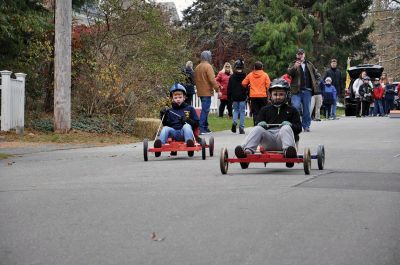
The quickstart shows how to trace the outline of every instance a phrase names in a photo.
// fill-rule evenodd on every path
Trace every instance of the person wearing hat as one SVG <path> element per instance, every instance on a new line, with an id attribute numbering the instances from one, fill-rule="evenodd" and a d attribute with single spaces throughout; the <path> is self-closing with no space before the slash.
<path id="1" fill-rule="evenodd" d="M 264 150 L 275 151 L 284 151 L 285 157 L 292 158 L 297 157 L 297 152 L 295 146 L 295 139 L 297 139 L 302 130 L 300 116 L 296 108 L 289 105 L 287 101 L 290 85 L 282 78 L 273 80 L 269 89 L 269 93 L 271 100 L 271 105 L 264 106 L 260 111 L 256 118 L 257 126 L 255 126 L 246 138 L 243 145 L 238 145 L 235 149 L 235 155 L 239 158 L 244 158 L 249 154 L 254 154 L 259 144 L 266 149 Z M 293 167 L 294 163 L 288 163 L 287 167 Z"/>
<path id="2" fill-rule="evenodd" d="M 373 84 L 373 86 L 372 97 L 374 101 L 374 105 L 373 114 L 375 116 L 383 116 L 385 115 L 384 111 L 383 102 L 384 89 L 381 84 L 379 78 L 375 78 Z"/>
<path id="3" fill-rule="evenodd" d="M 332 106 L 336 101 L 336 88 L 332 85 L 332 81 L 331 77 L 326 77 L 325 79 L 325 83 L 322 94 L 323 100 L 323 104 L 325 112 L 325 117 L 328 119 L 335 119 L 332 112 Z"/>
<path id="4" fill-rule="evenodd" d="M 200 63 L 195 69 L 195 81 L 197 92 L 198 97 L 200 97 L 201 103 L 200 126 L 200 134 L 207 134 L 211 133 L 208 122 L 208 115 L 210 111 L 211 103 L 211 98 L 214 94 L 214 91 L 217 92 L 219 97 L 222 95 L 220 91 L 220 85 L 216 82 L 215 78 L 215 74 L 213 68 L 211 64 L 212 58 L 211 51 L 206 50 L 201 53 L 200 57 L 201 61 Z"/>
<path id="5" fill-rule="evenodd" d="M 232 102 L 233 112 L 233 117 L 231 131 L 235 134 L 237 130 L 237 126 L 238 118 L 240 118 L 239 129 L 239 134 L 245 134 L 244 128 L 245 126 L 245 111 L 247 95 L 247 90 L 242 86 L 242 82 L 246 76 L 246 73 L 243 71 L 244 67 L 244 62 L 239 59 L 234 62 L 234 72 L 229 79 L 228 86 L 227 91 L 228 89 L 228 99 Z"/>
<path id="6" fill-rule="evenodd" d="M 311 98 L 313 94 L 320 91 L 319 85 L 320 75 L 317 70 L 312 63 L 305 59 L 305 51 L 302 49 L 298 49 L 296 55 L 296 60 L 290 65 L 288 69 L 288 74 L 292 77 L 291 88 L 291 103 L 298 111 L 302 113 L 302 127 L 305 132 L 309 132 L 311 123 L 311 111 L 310 113 Z"/>
<path id="7" fill-rule="evenodd" d="M 343 96 L 344 86 L 344 79 L 341 72 L 337 67 L 337 60 L 335 59 L 331 59 L 330 66 L 330 68 L 325 72 L 324 77 L 325 81 L 326 77 L 330 77 L 332 80 L 332 84 L 336 89 L 337 93 L 337 97 L 336 97 L 334 102 L 332 105 L 332 116 L 335 120 L 336 118 L 336 106 L 337 100 Z"/>
<path id="8" fill-rule="evenodd" d="M 186 96 L 186 91 L 185 87 L 178 83 L 176 83 L 170 87 L 170 95 L 172 103 L 172 108 L 165 108 L 160 111 L 160 118 L 164 127 L 162 129 L 159 138 L 155 140 L 154 145 L 155 148 L 161 148 L 162 144 L 166 144 L 169 137 L 175 140 L 180 141 L 184 140 L 188 146 L 193 147 L 194 143 L 193 139 L 194 137 L 193 130 L 199 126 L 199 119 L 193 106 L 190 105 L 185 102 Z M 155 153 L 156 157 L 160 155 L 160 153 Z"/>
<path id="9" fill-rule="evenodd" d="M 363 83 L 359 88 L 358 92 L 360 96 L 361 106 L 361 116 L 364 117 L 368 116 L 369 114 L 369 106 L 372 100 L 372 90 L 371 79 L 369 76 L 365 76 L 363 79 Z"/>

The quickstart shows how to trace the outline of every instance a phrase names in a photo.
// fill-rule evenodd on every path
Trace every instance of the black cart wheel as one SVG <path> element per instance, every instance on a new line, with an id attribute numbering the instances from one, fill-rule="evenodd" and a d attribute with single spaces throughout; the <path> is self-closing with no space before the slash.
<path id="1" fill-rule="evenodd" d="M 242 169 L 247 169 L 249 167 L 249 163 L 247 162 L 240 162 L 240 165 Z"/>
<path id="2" fill-rule="evenodd" d="M 144 161 L 148 161 L 148 139 L 144 139 L 143 144 L 143 151 Z"/>
<path id="3" fill-rule="evenodd" d="M 220 158 L 220 169 L 222 174 L 227 174 L 228 170 L 228 168 L 229 164 L 227 160 L 228 158 L 228 153 L 227 148 L 223 148 L 221 149 Z"/>
<path id="4" fill-rule="evenodd" d="M 206 158 L 206 142 L 204 138 L 201 139 L 202 155 L 202 159 L 205 160 Z"/>
<path id="5" fill-rule="evenodd" d="M 214 149 L 214 138 L 212 135 L 209 140 L 209 153 L 210 157 L 213 157 Z"/>
<path id="6" fill-rule="evenodd" d="M 319 170 L 323 170 L 324 168 L 325 158 L 325 154 L 324 145 L 318 145 L 317 152 L 317 158 L 318 166 Z"/>
<path id="7" fill-rule="evenodd" d="M 304 169 L 305 174 L 308 175 L 310 174 L 311 166 L 311 153 L 309 148 L 305 148 L 304 151 L 303 161 Z"/>

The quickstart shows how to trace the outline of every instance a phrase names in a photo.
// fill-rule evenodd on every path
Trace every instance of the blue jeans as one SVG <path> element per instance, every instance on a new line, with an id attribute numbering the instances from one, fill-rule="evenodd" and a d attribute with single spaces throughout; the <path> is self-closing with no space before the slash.
<path id="1" fill-rule="evenodd" d="M 378 111 L 380 115 L 384 115 L 384 113 L 385 115 L 383 106 L 382 101 L 382 99 L 375 99 L 374 106 L 373 114 L 374 116 L 378 114 Z"/>
<path id="2" fill-rule="evenodd" d="M 200 98 L 202 107 L 200 115 L 200 133 L 203 133 L 207 131 L 208 127 L 208 115 L 210 111 L 211 101 L 211 96 L 201 96 Z"/>
<path id="3" fill-rule="evenodd" d="M 337 98 L 335 98 L 332 105 L 331 112 L 331 117 L 336 118 L 336 111 L 337 105 L 336 107 L 337 103 Z"/>
<path id="4" fill-rule="evenodd" d="M 240 114 L 240 128 L 244 128 L 245 115 L 245 111 L 246 101 L 233 101 L 232 108 L 233 106 L 233 123 L 236 124 L 237 124 L 238 117 Z"/>
<path id="5" fill-rule="evenodd" d="M 311 122 L 311 116 L 310 109 L 312 93 L 310 90 L 301 90 L 296 94 L 292 95 L 291 100 L 291 102 L 292 106 L 296 108 L 299 112 L 300 113 L 302 113 L 302 127 L 305 128 L 310 128 Z"/>
<path id="6" fill-rule="evenodd" d="M 192 127 L 188 124 L 187 123 L 179 130 L 175 130 L 174 128 L 166 126 L 164 127 L 163 128 L 160 134 L 160 139 L 162 143 L 162 144 L 166 144 L 169 137 L 177 141 L 181 141 L 184 140 L 185 142 L 189 139 L 193 139 L 193 132 Z"/>

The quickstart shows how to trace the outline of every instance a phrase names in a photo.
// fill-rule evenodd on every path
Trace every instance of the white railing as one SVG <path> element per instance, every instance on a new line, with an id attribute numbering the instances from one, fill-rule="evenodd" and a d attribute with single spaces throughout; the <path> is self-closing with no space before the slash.
<path id="1" fill-rule="evenodd" d="M 217 93 L 213 93 L 215 94 L 211 97 L 211 101 L 210 112 L 213 113 L 218 113 L 218 109 L 220 104 L 220 100 L 218 99 L 218 95 Z M 194 94 L 192 100 L 192 106 L 196 109 L 201 109 L 201 101 L 197 94 Z M 247 117 L 250 117 L 250 108 L 248 103 L 247 102 L 245 112 Z M 227 113 L 227 109 L 225 107 L 225 112 L 223 113 Z"/>
<path id="2" fill-rule="evenodd" d="M 23 129 L 24 125 L 24 117 L 25 95 L 25 82 L 26 74 L 22 73 L 15 73 L 16 79 L 11 79 L 11 71 L 0 71 L 1 75 L 1 87 L 0 85 L 1 93 L 1 118 L 0 131 L 8 131 L 11 129 Z"/>

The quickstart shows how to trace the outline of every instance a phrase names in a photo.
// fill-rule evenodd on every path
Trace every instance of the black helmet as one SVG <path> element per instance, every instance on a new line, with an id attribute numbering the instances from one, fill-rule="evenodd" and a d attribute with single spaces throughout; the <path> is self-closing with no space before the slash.
<path id="1" fill-rule="evenodd" d="M 241 69 L 244 68 L 244 63 L 241 59 L 237 59 L 239 60 L 236 60 L 234 64 L 234 68 L 238 69 L 237 68 Z"/>
<path id="2" fill-rule="evenodd" d="M 288 82 L 285 80 L 281 78 L 276 78 L 278 79 L 274 79 L 271 84 L 269 89 L 270 93 L 272 90 L 278 89 L 282 89 L 286 91 L 287 93 L 290 89 L 290 86 Z"/>
<path id="3" fill-rule="evenodd" d="M 273 80 L 269 89 L 269 92 L 271 96 L 271 101 L 273 106 L 278 107 L 278 108 L 287 102 L 288 96 L 288 92 L 290 91 L 290 87 L 289 83 L 285 80 L 281 78 L 279 78 Z M 272 97 L 272 92 L 275 90 L 284 90 L 286 93 L 285 97 L 282 101 L 278 101 Z"/>
<path id="4" fill-rule="evenodd" d="M 184 86 L 178 83 L 174 83 L 170 88 L 170 95 L 171 97 L 173 93 L 177 91 L 180 91 L 184 93 L 185 96 L 187 94 L 186 90 Z"/>

